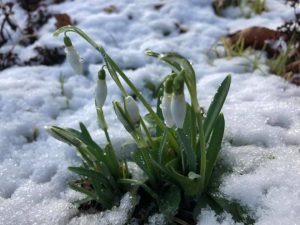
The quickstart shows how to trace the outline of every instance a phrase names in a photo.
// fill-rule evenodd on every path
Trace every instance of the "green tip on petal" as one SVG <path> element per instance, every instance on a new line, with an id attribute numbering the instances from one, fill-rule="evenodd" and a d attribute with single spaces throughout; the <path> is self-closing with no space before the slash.
<path id="1" fill-rule="evenodd" d="M 173 90 L 173 77 L 171 76 L 169 76 L 164 83 L 164 89 L 165 93 L 170 94 L 172 94 Z"/>
<path id="2" fill-rule="evenodd" d="M 175 95 L 179 95 L 183 93 L 184 89 L 184 79 L 182 75 L 177 75 L 179 76 L 176 76 L 173 82 L 173 92 Z"/>
<path id="3" fill-rule="evenodd" d="M 64 39 L 64 43 L 66 47 L 68 47 L 72 46 L 72 42 L 71 39 L 67 36 L 65 36 Z"/>
<path id="4" fill-rule="evenodd" d="M 104 69 L 103 68 L 99 70 L 98 75 L 98 79 L 101 80 L 105 80 L 106 76 L 106 73 Z"/>

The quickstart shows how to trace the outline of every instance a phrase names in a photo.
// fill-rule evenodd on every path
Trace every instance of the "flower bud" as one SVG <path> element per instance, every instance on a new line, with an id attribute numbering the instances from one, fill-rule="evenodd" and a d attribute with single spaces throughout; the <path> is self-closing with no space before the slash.
<path id="1" fill-rule="evenodd" d="M 133 132 L 135 128 L 134 127 L 130 121 L 131 120 L 127 117 L 125 112 L 120 102 L 116 101 L 113 101 L 113 106 L 118 119 L 119 119 L 119 120 L 123 125 L 128 132 L 131 133 Z"/>
<path id="2" fill-rule="evenodd" d="M 186 105 L 184 93 L 184 81 L 182 76 L 178 76 L 174 79 L 173 86 L 173 93 L 171 103 L 171 111 L 172 117 L 175 123 L 177 128 L 183 128 L 186 112 Z"/>
<path id="3" fill-rule="evenodd" d="M 73 69 L 77 74 L 83 74 L 83 69 L 82 60 L 81 60 L 79 55 L 73 46 L 71 41 L 69 37 L 65 36 L 64 39 L 64 41 L 66 48 L 65 50 L 67 59 L 69 63 Z"/>
<path id="4" fill-rule="evenodd" d="M 58 140 L 66 143 L 70 145 L 72 145 L 76 147 L 80 147 L 82 144 L 82 143 L 78 138 L 74 137 L 71 133 L 64 129 L 59 127 L 51 126 L 50 127 L 46 126 L 45 128 L 49 134 L 53 137 Z"/>
<path id="5" fill-rule="evenodd" d="M 127 116 L 129 117 L 131 122 L 132 122 L 134 126 L 139 126 L 140 118 L 139 108 L 138 107 L 136 102 L 133 98 L 132 96 L 128 96 L 125 98 L 124 105 L 125 111 Z"/>
<path id="6" fill-rule="evenodd" d="M 97 108 L 102 108 L 105 102 L 107 95 L 107 87 L 105 79 L 105 70 L 103 69 L 101 69 L 98 74 L 97 87 L 96 86 L 95 97 L 95 103 Z"/>
<path id="7" fill-rule="evenodd" d="M 174 126 L 175 123 L 172 116 L 171 111 L 171 104 L 172 94 L 173 86 L 172 88 L 173 83 L 173 79 L 174 78 L 170 77 L 165 81 L 164 86 L 164 94 L 161 100 L 161 102 L 160 107 L 162 111 L 163 117 L 165 121 L 166 126 L 170 128 Z"/>

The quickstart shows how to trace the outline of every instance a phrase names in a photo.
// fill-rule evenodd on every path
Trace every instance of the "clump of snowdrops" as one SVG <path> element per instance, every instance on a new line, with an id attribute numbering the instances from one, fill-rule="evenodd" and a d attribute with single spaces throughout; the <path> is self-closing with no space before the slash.
<path id="1" fill-rule="evenodd" d="M 197 98 L 196 80 L 195 73 L 189 61 L 180 55 L 175 53 L 160 54 L 147 50 L 145 54 L 154 57 L 168 64 L 173 70 L 163 79 L 155 111 L 135 86 L 109 55 L 105 51 L 103 47 L 97 44 L 80 29 L 72 26 L 67 26 L 59 29 L 55 32 L 54 37 L 64 33 L 64 37 L 68 58 L 71 65 L 77 73 L 83 73 L 80 58 L 67 34 L 69 32 L 77 33 L 101 54 L 105 64 L 99 71 L 96 90 L 95 103 L 99 128 L 103 131 L 107 141 L 106 147 L 102 148 L 92 139 L 84 124 L 80 123 L 80 130 L 54 126 L 48 127 L 49 133 L 57 139 L 75 147 L 82 159 L 82 167 L 68 167 L 71 171 L 79 175 L 81 179 L 70 183 L 70 187 L 87 195 L 80 203 L 93 201 L 101 205 L 102 209 L 108 209 L 117 204 L 121 198 L 126 192 L 130 192 L 133 196 L 140 196 L 139 204 L 146 207 L 152 205 L 150 209 L 146 210 L 149 215 L 158 212 L 164 215 L 166 223 L 171 224 L 175 223 L 184 224 L 188 221 L 195 220 L 202 208 L 208 206 L 232 212 L 237 220 L 242 220 L 242 217 L 236 216 L 229 204 L 209 192 L 212 174 L 221 146 L 225 123 L 221 110 L 230 86 L 231 77 L 227 76 L 218 89 L 206 113 L 202 109 Z M 135 141 L 136 147 L 131 159 L 119 160 L 116 156 L 110 137 L 107 123 L 102 108 L 106 99 L 107 93 L 106 78 L 107 74 L 106 69 L 123 94 L 124 102 L 113 101 L 112 105 L 118 119 Z M 125 82 L 140 102 L 148 111 L 147 115 L 140 115 L 138 104 L 128 93 L 120 80 Z M 128 168 L 128 161 L 133 161 L 143 172 L 146 178 L 135 178 Z M 191 102 L 186 103 L 184 91 L 187 87 Z M 153 204 L 148 203 L 149 199 Z"/>

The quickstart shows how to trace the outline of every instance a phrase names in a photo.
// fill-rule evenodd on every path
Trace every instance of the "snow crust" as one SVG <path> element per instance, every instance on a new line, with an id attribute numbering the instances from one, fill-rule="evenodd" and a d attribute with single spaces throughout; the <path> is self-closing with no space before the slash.
<path id="1" fill-rule="evenodd" d="M 201 104 L 207 107 L 219 84 L 228 73 L 232 73 L 232 86 L 223 110 L 226 120 L 225 140 L 220 159 L 232 168 L 232 173 L 223 175 L 220 191 L 228 198 L 236 200 L 246 207 L 256 220 L 257 225 L 299 224 L 300 218 L 300 89 L 275 76 L 269 74 L 263 60 L 259 64 L 261 70 L 253 70 L 250 63 L 243 58 L 221 59 L 210 60 L 207 53 L 222 35 L 253 25 L 259 25 L 274 28 L 284 21 L 293 18 L 293 10 L 279 1 L 267 0 L 267 12 L 249 19 L 239 18 L 222 18 L 215 15 L 208 0 L 198 1 L 194 0 L 188 1 L 175 0 L 165 1 L 91 0 L 83 2 L 78 0 L 50 6 L 49 10 L 70 14 L 77 22 L 78 26 L 98 42 L 125 71 L 130 78 L 151 102 L 151 92 L 144 88 L 145 80 L 159 83 L 170 70 L 165 66 L 142 54 L 148 48 L 158 52 L 175 51 L 187 57 L 194 65 L 197 77 L 198 96 Z M 128 194 L 124 196 L 118 208 L 93 215 L 80 215 L 72 202 L 81 197 L 66 186 L 67 181 L 72 179 L 72 175 L 67 171 L 67 167 L 80 162 L 72 148 L 53 139 L 42 129 L 46 125 L 55 125 L 78 128 L 78 121 L 84 122 L 94 137 L 101 145 L 105 144 L 104 134 L 97 128 L 96 113 L 94 107 L 94 91 L 96 86 L 97 72 L 102 65 L 101 56 L 77 36 L 70 34 L 73 44 L 85 62 L 85 76 L 75 76 L 67 63 L 57 66 L 18 67 L 6 69 L 0 72 L 0 225 L 25 225 L 40 224 L 47 225 L 114 224 L 124 224 L 133 204 Z M 120 146 L 130 138 L 115 116 L 111 104 L 112 100 L 121 99 L 121 94 L 111 79 L 107 75 L 108 95 L 104 108 L 113 142 L 119 149 L 117 155 L 122 156 L 127 154 Z M 62 46 L 62 38 L 53 38 L 51 34 L 55 29 L 54 21 L 50 20 L 42 29 L 40 39 L 33 45 Z M 235 224 L 230 215 L 226 214 L 218 216 L 208 208 L 199 217 L 198 224 Z M 24 61 L 28 59 L 34 46 L 16 49 Z M 105 13 L 102 8 L 115 4 L 117 12 L 110 14 Z M 149 219 L 149 224 L 160 224 L 163 218 L 158 215 Z M 60 74 L 65 76 L 65 94 L 61 95 Z M 175 22 L 188 29 L 186 33 L 179 34 Z M 21 8 L 16 8 L 15 18 L 19 20 L 24 14 Z M 154 10 L 154 4 L 165 4 L 160 10 Z M 34 141 L 35 131 L 38 135 Z"/>

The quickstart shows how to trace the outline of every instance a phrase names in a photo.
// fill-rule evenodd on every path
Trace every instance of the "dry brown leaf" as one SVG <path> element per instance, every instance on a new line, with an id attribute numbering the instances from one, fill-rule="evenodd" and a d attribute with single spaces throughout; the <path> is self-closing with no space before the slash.
<path id="1" fill-rule="evenodd" d="M 72 25 L 71 19 L 69 15 L 65 13 L 61 13 L 63 14 L 55 14 L 55 16 L 54 14 L 56 21 L 55 25 L 57 29 L 58 29 L 64 26 L 71 25 Z"/>
<path id="2" fill-rule="evenodd" d="M 300 60 L 296 60 L 298 61 L 295 61 L 286 65 L 286 70 L 285 68 L 286 72 L 288 72 L 299 73 L 300 71 Z"/>
<path id="3" fill-rule="evenodd" d="M 260 27 L 254 26 L 256 27 L 252 27 L 241 30 L 232 34 L 228 35 L 226 41 L 232 45 L 239 43 L 242 41 L 244 44 L 245 48 L 250 47 L 260 50 L 266 50 L 272 57 L 276 52 L 276 50 L 272 49 L 268 44 L 268 42 L 277 40 L 281 37 L 283 40 L 287 40 L 287 36 L 281 32 L 276 30 L 269 29 L 264 27 Z"/>

